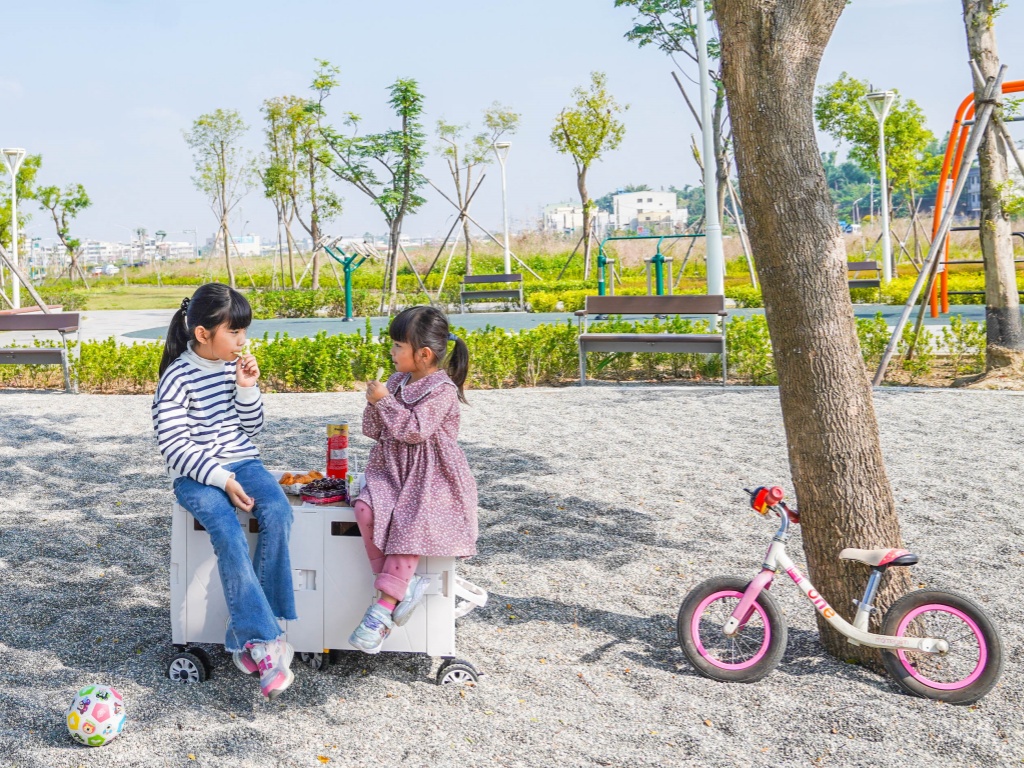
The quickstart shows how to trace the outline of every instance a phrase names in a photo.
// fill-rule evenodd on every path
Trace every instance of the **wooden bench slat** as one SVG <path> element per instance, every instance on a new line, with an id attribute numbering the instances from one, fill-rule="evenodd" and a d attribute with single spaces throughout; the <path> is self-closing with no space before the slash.
<path id="1" fill-rule="evenodd" d="M 460 293 L 462 300 L 468 300 L 484 298 L 512 298 L 519 299 L 521 293 L 517 290 L 482 290 L 478 291 L 465 291 Z"/>
<path id="2" fill-rule="evenodd" d="M 507 274 L 477 275 L 470 275 L 464 276 L 463 283 L 468 284 L 493 283 L 522 282 L 523 278 L 521 273 L 511 273 Z"/>
<path id="3" fill-rule="evenodd" d="M 78 330 L 80 313 L 56 313 L 46 314 L 38 313 L 36 314 L 17 314 L 0 316 L 0 331 L 52 331 L 73 332 Z"/>
<path id="4" fill-rule="evenodd" d="M 679 295 L 675 296 L 586 296 L 586 314 L 715 314 L 725 311 L 725 297 L 720 295 Z"/>
<path id="5" fill-rule="evenodd" d="M 879 269 L 878 262 L 874 261 L 858 261 L 854 262 L 848 262 L 847 269 L 849 271 L 876 271 Z"/>
<path id="6" fill-rule="evenodd" d="M 850 289 L 859 288 L 877 288 L 881 286 L 881 281 L 877 279 L 855 279 L 847 281 Z"/>
<path id="7" fill-rule="evenodd" d="M 634 341 L 646 343 L 659 343 L 673 341 L 716 342 L 720 344 L 723 339 L 723 334 L 684 334 L 662 333 L 584 333 L 579 335 L 579 339 L 584 342 L 603 340 L 624 341 Z"/>
<path id="8" fill-rule="evenodd" d="M 64 364 L 63 350 L 58 348 L 14 348 L 12 349 L 0 349 L 0 364 L 39 365 Z"/>

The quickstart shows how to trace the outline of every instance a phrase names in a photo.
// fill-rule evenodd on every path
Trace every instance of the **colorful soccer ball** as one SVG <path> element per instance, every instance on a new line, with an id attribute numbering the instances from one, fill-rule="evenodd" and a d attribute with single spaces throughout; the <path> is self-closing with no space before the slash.
<path id="1" fill-rule="evenodd" d="M 113 740 L 123 729 L 126 719 L 125 707 L 122 696 L 116 689 L 106 686 L 88 686 L 78 692 L 67 712 L 66 719 L 68 730 L 72 737 L 81 744 L 89 746 L 102 746 Z"/>

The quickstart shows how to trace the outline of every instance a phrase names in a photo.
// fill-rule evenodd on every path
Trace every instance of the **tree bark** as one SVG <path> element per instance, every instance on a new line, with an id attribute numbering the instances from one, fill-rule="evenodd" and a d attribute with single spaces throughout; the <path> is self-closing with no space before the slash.
<path id="1" fill-rule="evenodd" d="M 1003 207 L 1001 187 L 1008 179 L 1007 151 L 998 125 L 994 119 L 987 124 L 979 150 L 980 188 L 981 205 L 979 227 L 980 242 L 985 270 L 986 326 L 988 350 L 985 368 L 990 371 L 1004 365 L 1005 361 L 1019 355 L 1024 362 L 1024 333 L 1017 290 L 1010 219 Z M 963 0 L 963 14 L 970 57 L 975 61 L 986 78 L 996 76 L 1000 66 L 993 20 L 994 13 L 992 0 Z M 984 85 L 975 84 L 975 99 L 981 99 Z M 997 97 L 996 115 L 1002 116 L 1001 91 Z"/>
<path id="2" fill-rule="evenodd" d="M 221 229 L 223 237 L 224 252 L 230 287 L 235 288 L 236 284 L 235 275 L 230 254 L 231 237 L 229 233 L 226 211 L 221 218 Z"/>
<path id="3" fill-rule="evenodd" d="M 590 252 L 591 248 L 590 237 L 590 202 L 589 195 L 586 184 L 586 176 L 588 168 L 585 166 L 579 171 L 577 181 L 582 207 L 583 243 L 584 281 L 590 278 Z"/>
<path id="4" fill-rule="evenodd" d="M 801 515 L 804 547 L 810 578 L 838 613 L 852 621 L 854 599 L 859 599 L 869 573 L 866 566 L 837 559 L 842 547 L 900 547 L 900 528 L 883 461 L 871 389 L 860 354 L 847 282 L 845 246 L 837 225 L 816 140 L 812 106 L 820 58 L 847 0 L 717 0 L 715 7 L 723 51 L 723 72 L 736 147 L 736 158 L 749 235 L 760 278 L 776 364 L 791 472 Z M 827 652 L 879 668 L 879 652 L 849 644 L 818 613 L 818 628 Z M 892 569 L 877 596 L 875 622 L 910 585 L 906 569 Z"/>

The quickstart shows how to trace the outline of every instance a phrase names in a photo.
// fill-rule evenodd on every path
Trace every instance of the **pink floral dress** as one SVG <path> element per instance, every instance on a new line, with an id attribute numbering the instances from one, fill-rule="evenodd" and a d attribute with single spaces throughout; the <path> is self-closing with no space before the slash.
<path id="1" fill-rule="evenodd" d="M 390 395 L 365 408 L 362 425 L 363 434 L 378 441 L 371 451 L 365 470 L 365 483 L 358 499 L 369 505 L 374 513 L 373 543 L 385 554 L 467 557 L 476 554 L 478 496 L 476 484 L 464 453 L 457 443 L 460 420 L 460 404 L 456 387 L 445 371 L 438 371 L 412 383 L 410 374 L 396 373 L 385 382 Z"/>

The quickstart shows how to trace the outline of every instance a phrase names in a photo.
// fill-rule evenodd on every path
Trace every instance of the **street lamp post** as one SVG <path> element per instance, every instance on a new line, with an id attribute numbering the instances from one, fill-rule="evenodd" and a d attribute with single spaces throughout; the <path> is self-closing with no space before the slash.
<path id="1" fill-rule="evenodd" d="M 11 178 L 11 200 L 12 214 L 11 218 L 12 246 L 11 255 L 13 264 L 18 267 L 18 228 L 17 205 L 16 182 L 17 174 L 26 154 L 26 150 L 22 148 L 6 148 L 1 150 L 6 164 L 10 172 Z M 16 309 L 20 308 L 20 282 L 17 274 L 12 274 L 12 305 Z"/>
<path id="2" fill-rule="evenodd" d="M 511 257 L 509 243 L 509 224 L 507 204 L 505 164 L 507 158 L 510 150 L 511 143 L 507 141 L 493 143 L 493 147 L 501 168 L 503 214 L 504 232 L 504 274 L 511 274 Z"/>
<path id="3" fill-rule="evenodd" d="M 703 183 L 705 194 L 705 214 L 707 290 L 708 295 L 724 295 L 724 250 L 718 206 L 717 175 L 717 159 L 715 153 L 712 119 L 712 101 L 707 49 L 706 11 L 702 0 L 695 9 L 698 42 L 697 46 L 700 83 L 701 125 L 703 144 Z"/>
<path id="4" fill-rule="evenodd" d="M 889 196 L 887 182 L 884 124 L 896 94 L 892 91 L 877 91 L 866 95 L 867 102 L 879 125 L 879 153 L 882 231 L 882 251 L 883 281 L 887 284 L 892 278 L 893 268 L 889 220 Z"/>

